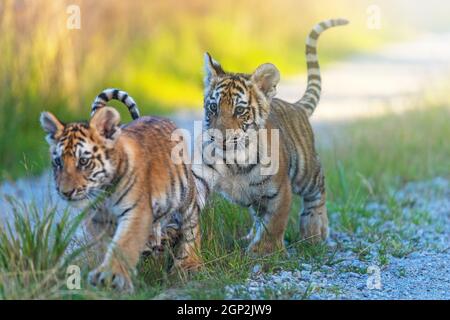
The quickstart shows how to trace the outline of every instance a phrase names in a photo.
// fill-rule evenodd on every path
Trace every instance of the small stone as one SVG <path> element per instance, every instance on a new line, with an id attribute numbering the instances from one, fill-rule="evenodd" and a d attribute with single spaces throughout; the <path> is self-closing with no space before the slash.
<path id="1" fill-rule="evenodd" d="M 303 270 L 310 271 L 312 270 L 312 266 L 311 265 L 306 263 L 302 263 L 300 266 L 301 269 Z"/>
<path id="2" fill-rule="evenodd" d="M 358 277 L 359 279 L 360 275 L 354 272 L 349 272 L 346 274 L 350 277 Z"/>
<path id="3" fill-rule="evenodd" d="M 325 265 L 324 264 L 321 268 L 322 271 L 327 272 L 331 272 L 333 270 L 332 267 Z"/>
<path id="4" fill-rule="evenodd" d="M 367 286 L 366 283 L 358 283 L 357 288 L 357 289 L 361 291 L 362 290 L 366 289 Z"/>
<path id="5" fill-rule="evenodd" d="M 253 268 L 252 270 L 252 274 L 254 275 L 258 275 L 262 272 L 262 268 L 260 264 L 256 264 Z"/>
<path id="6" fill-rule="evenodd" d="M 311 279 L 310 278 L 311 276 L 310 272 L 306 271 L 301 271 L 301 278 L 305 280 Z"/>
<path id="7" fill-rule="evenodd" d="M 298 270 L 296 270 L 292 273 L 293 277 L 294 277 L 298 279 L 302 278 L 301 277 L 301 272 Z"/>
<path id="8" fill-rule="evenodd" d="M 277 284 L 281 284 L 283 281 L 284 280 L 280 277 L 276 277 L 275 279 L 274 277 L 274 282 Z"/>

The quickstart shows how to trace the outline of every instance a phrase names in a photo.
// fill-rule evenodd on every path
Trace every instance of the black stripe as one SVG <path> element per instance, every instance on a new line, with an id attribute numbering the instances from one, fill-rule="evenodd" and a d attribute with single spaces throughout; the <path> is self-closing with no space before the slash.
<path id="1" fill-rule="evenodd" d="M 192 171 L 193 176 L 197 179 L 205 186 L 207 193 L 209 193 L 209 187 L 206 181 L 201 177 L 196 175 L 196 173 Z"/>
<path id="2" fill-rule="evenodd" d="M 130 207 L 124 210 L 118 217 L 118 218 L 122 218 L 125 214 L 132 210 L 137 206 L 138 202 L 138 201 L 135 203 Z"/>
<path id="3" fill-rule="evenodd" d="M 118 100 L 119 89 L 118 91 L 118 89 L 114 89 L 112 96 L 113 99 Z"/>
<path id="4" fill-rule="evenodd" d="M 312 90 L 308 88 L 306 91 L 307 93 L 311 94 L 318 100 L 320 99 L 320 95 L 314 90 Z"/>
<path id="5" fill-rule="evenodd" d="M 216 85 L 215 90 L 216 91 L 218 91 L 223 88 L 229 85 L 229 80 L 227 83 L 226 81 L 221 83 L 220 83 Z"/>
<path id="6" fill-rule="evenodd" d="M 319 69 L 319 65 L 318 61 L 308 61 L 307 64 L 307 68 L 310 69 L 314 68 Z"/>
<path id="7" fill-rule="evenodd" d="M 262 113 L 262 109 L 260 105 L 258 103 L 258 114 L 261 119 L 264 119 Z"/>
<path id="8" fill-rule="evenodd" d="M 257 182 L 253 182 L 248 185 L 250 186 L 260 186 L 267 182 L 268 181 L 273 177 L 269 175 L 265 177 L 261 180 Z"/>
<path id="9" fill-rule="evenodd" d="M 121 100 L 125 105 L 126 103 L 125 102 L 128 97 L 128 94 L 124 92 L 124 94 Z"/>
<path id="10" fill-rule="evenodd" d="M 308 45 L 306 45 L 306 54 L 317 54 L 317 50 L 316 47 Z"/>
<path id="11" fill-rule="evenodd" d="M 133 120 L 138 119 L 139 117 L 139 113 L 136 109 L 132 108 L 134 109 L 130 110 L 131 115 Z"/>
<path id="12" fill-rule="evenodd" d="M 185 198 L 187 193 L 188 186 L 187 188 L 186 185 L 185 186 L 183 179 L 189 180 L 188 179 L 187 169 L 185 164 L 183 161 L 182 165 L 183 171 L 183 175 L 184 176 L 180 177 L 179 176 L 180 182 L 179 182 L 181 190 L 181 195 L 180 199 L 182 202 Z"/>
<path id="13" fill-rule="evenodd" d="M 316 87 L 320 93 L 321 90 L 321 86 L 320 83 L 312 83 L 310 81 L 307 85 L 308 89 L 311 88 Z M 313 79 L 308 79 L 311 80 Z"/>
<path id="14" fill-rule="evenodd" d="M 244 88 L 240 85 L 239 85 L 236 83 L 235 82 L 234 88 L 239 91 L 239 94 L 240 92 L 243 96 L 245 93 L 245 88 Z"/>
<path id="15" fill-rule="evenodd" d="M 254 106 L 253 107 L 250 103 L 250 109 L 252 113 L 253 118 L 253 122 L 257 121 L 256 120 L 256 114 Z"/>
<path id="16" fill-rule="evenodd" d="M 247 174 L 251 172 L 256 166 L 256 164 L 251 164 L 247 166 L 243 166 L 237 165 L 237 167 L 239 174 Z"/>
<path id="17" fill-rule="evenodd" d="M 310 74 L 312 75 L 308 75 L 308 81 L 313 80 L 318 80 L 320 81 L 321 79 L 320 75 Z"/>
<path id="18" fill-rule="evenodd" d="M 298 173 L 298 158 L 296 154 L 294 159 L 291 159 L 291 164 L 289 169 L 290 171 L 293 170 L 293 175 L 292 173 L 291 178 L 293 181 L 296 177 Z M 295 143 L 292 144 L 295 146 Z"/>
<path id="19" fill-rule="evenodd" d="M 312 110 L 314 110 L 316 106 L 314 104 L 310 103 L 306 103 L 305 101 L 301 101 L 301 105 L 306 108 Z"/>
<path id="20" fill-rule="evenodd" d="M 319 36 L 319 32 L 318 34 L 315 30 L 312 30 L 309 35 L 309 37 L 315 40 L 317 40 Z"/>
<path id="21" fill-rule="evenodd" d="M 171 192 L 169 193 L 171 193 L 171 197 L 173 197 L 175 193 L 176 188 L 175 183 L 176 183 L 176 179 L 175 179 L 173 171 L 169 171 L 170 183 Z"/>
<path id="22" fill-rule="evenodd" d="M 98 175 L 102 173 L 104 173 L 107 171 L 104 169 L 101 170 L 96 172 L 92 175 L 92 178 L 94 178 Z"/>
<path id="23" fill-rule="evenodd" d="M 206 166 L 215 171 L 218 172 L 216 168 L 211 164 L 207 163 L 206 164 L 205 162 Z"/>
<path id="24" fill-rule="evenodd" d="M 167 206 L 165 211 L 167 212 L 171 212 L 173 205 L 172 201 L 171 200 L 171 196 L 169 196 L 171 190 L 168 188 L 166 188 L 166 198 Z"/>
<path id="25" fill-rule="evenodd" d="M 280 191 L 281 188 L 279 189 L 273 194 L 269 195 L 265 195 L 261 196 L 261 199 L 267 200 L 271 200 L 275 198 L 279 195 Z"/>
<path id="26" fill-rule="evenodd" d="M 132 188 L 135 184 L 137 179 L 135 175 L 134 174 L 131 178 L 130 176 L 129 182 L 127 182 L 127 186 L 125 190 L 122 194 L 118 199 L 114 205 L 116 205 L 120 204 L 124 197 L 130 192 Z"/>
<path id="27" fill-rule="evenodd" d="M 103 92 L 99 94 L 98 97 L 99 98 L 105 101 L 109 101 L 109 99 L 105 92 Z"/>

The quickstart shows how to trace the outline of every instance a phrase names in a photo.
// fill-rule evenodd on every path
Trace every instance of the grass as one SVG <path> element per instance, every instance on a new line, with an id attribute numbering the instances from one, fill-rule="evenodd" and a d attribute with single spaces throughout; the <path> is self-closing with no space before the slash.
<path id="1" fill-rule="evenodd" d="M 0 298 L 53 298 L 74 299 L 107 298 L 134 299 L 165 298 L 220 299 L 226 296 L 225 286 L 244 282 L 257 264 L 266 272 L 301 269 L 301 263 L 308 263 L 316 269 L 323 265 L 331 266 L 337 262 L 335 253 L 324 245 L 311 246 L 299 240 L 297 214 L 300 204 L 295 201 L 286 236 L 291 257 L 276 253 L 267 257 L 253 258 L 245 254 L 246 242 L 239 240 L 246 233 L 251 224 L 249 214 L 242 208 L 215 197 L 210 205 L 202 214 L 202 254 L 205 264 L 201 271 L 187 277 L 168 274 L 169 259 L 162 259 L 159 263 L 151 259 L 143 259 L 138 266 L 139 273 L 135 280 L 137 290 L 134 294 L 125 296 L 109 291 L 93 289 L 86 285 L 87 272 L 94 266 L 86 262 L 82 255 L 63 255 L 69 246 L 68 241 L 79 221 L 66 221 L 63 216 L 56 225 L 56 212 L 52 209 L 41 212 L 34 207 L 28 208 L 14 202 L 14 228 L 23 232 L 12 233 L 9 226 L 2 227 L 0 241 Z M 406 244 L 402 240 L 405 235 L 383 231 L 380 227 L 384 222 L 424 224 L 430 218 L 426 212 L 419 212 L 409 221 L 402 221 L 401 209 L 408 203 L 398 203 L 391 194 L 406 182 L 442 176 L 450 179 L 448 164 L 450 149 L 447 139 L 450 135 L 450 107 L 437 105 L 399 115 L 387 115 L 381 118 L 362 120 L 342 126 L 337 140 L 330 146 L 320 148 L 319 152 L 324 163 L 327 180 L 329 214 L 333 229 L 351 235 L 359 231 L 371 243 L 378 243 L 378 265 L 383 266 L 389 263 L 390 257 L 402 257 L 414 251 L 414 240 Z M 65 287 L 65 269 L 68 264 L 82 265 L 82 291 L 68 291 Z M 375 200 L 385 204 L 387 209 L 380 213 L 376 226 L 367 224 L 374 212 L 366 208 L 367 203 Z M 357 252 L 361 260 L 366 259 L 370 249 L 356 237 L 351 246 L 340 249 Z M 267 298 L 289 298 L 292 293 L 288 288 L 280 292 L 269 290 L 263 295 Z M 364 274 L 367 270 L 351 267 L 348 271 Z M 310 287 L 302 294 L 306 299 L 314 290 Z M 331 288 L 338 296 L 339 288 Z M 39 288 L 38 295 L 33 288 Z"/>
<path id="2" fill-rule="evenodd" d="M 12 221 L 6 221 L 0 225 L 0 298 L 7 299 L 24 299 L 57 298 L 64 294 L 64 271 L 80 254 L 83 248 L 70 250 L 71 243 L 77 229 L 79 228 L 84 215 L 80 214 L 74 218 L 69 218 L 68 210 L 61 213 L 54 208 L 40 208 L 35 204 L 27 206 L 13 199 L 9 199 L 10 206 L 13 210 L 12 215 Z"/>

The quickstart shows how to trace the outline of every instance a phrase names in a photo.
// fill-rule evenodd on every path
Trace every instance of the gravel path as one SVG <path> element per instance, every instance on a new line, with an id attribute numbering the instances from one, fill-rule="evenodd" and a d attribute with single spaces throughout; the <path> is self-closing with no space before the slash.
<path id="1" fill-rule="evenodd" d="M 437 178 L 430 181 L 408 184 L 393 196 L 400 205 L 400 215 L 396 218 L 401 222 L 386 221 L 383 214 L 390 210 L 386 205 L 377 203 L 368 204 L 366 209 L 374 213 L 370 219 L 361 217 L 361 228 L 353 234 L 332 232 L 329 242 L 330 251 L 336 250 L 332 262 L 318 267 L 300 261 L 297 270 L 282 271 L 272 274 L 259 274 L 259 266 L 254 266 L 254 272 L 244 284 L 227 287 L 227 297 L 231 299 L 239 298 L 258 299 L 266 298 L 297 299 L 307 298 L 312 299 L 450 299 L 450 185 L 447 179 Z M 377 227 L 385 237 L 397 235 L 406 252 L 400 252 L 383 254 L 383 242 L 378 239 L 370 239 L 362 229 L 368 226 Z M 332 225 L 336 225 L 336 213 L 330 212 Z M 361 248 L 367 252 L 361 256 Z"/>

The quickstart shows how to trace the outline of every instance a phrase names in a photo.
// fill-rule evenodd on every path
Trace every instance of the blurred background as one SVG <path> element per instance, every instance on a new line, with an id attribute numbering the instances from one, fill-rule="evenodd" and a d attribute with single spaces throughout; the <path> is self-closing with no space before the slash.
<path id="1" fill-rule="evenodd" d="M 58 0 L 0 0 L 0 180 L 8 180 L 42 171 L 48 164 L 47 148 L 38 121 L 40 111 L 49 110 L 65 121 L 88 118 L 91 100 L 104 88 L 117 87 L 128 91 L 137 101 L 143 114 L 169 114 L 178 110 L 200 109 L 202 104 L 202 78 L 203 52 L 208 51 L 230 71 L 252 72 L 258 64 L 269 61 L 278 66 L 284 79 L 305 75 L 304 39 L 311 27 L 320 20 L 335 17 L 344 17 L 352 21 L 350 25 L 324 37 L 320 44 L 320 61 L 325 70 L 336 62 L 354 55 L 372 52 L 390 43 L 411 40 L 423 34 L 440 34 L 450 31 L 450 6 L 443 1 L 357 1 L 343 0 L 331 1 L 270 0 L 261 2 L 257 0 L 238 1 L 232 0 L 212 1 L 192 0 L 186 1 L 166 0 L 162 1 Z M 67 27 L 71 13 L 67 11 L 69 6 L 74 4 L 80 7 L 80 29 Z M 374 4 L 379 9 L 381 25 L 373 29 L 369 20 Z M 303 89 L 297 88 L 299 96 Z"/>

